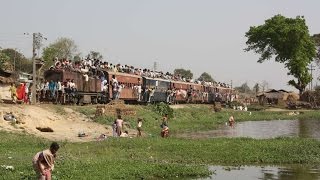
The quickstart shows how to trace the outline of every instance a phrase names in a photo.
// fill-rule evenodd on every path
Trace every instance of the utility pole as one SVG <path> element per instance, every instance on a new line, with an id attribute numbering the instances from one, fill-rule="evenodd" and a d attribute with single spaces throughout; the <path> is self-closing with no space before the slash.
<path id="1" fill-rule="evenodd" d="M 39 50 L 41 46 L 41 42 L 43 38 L 42 34 L 40 33 L 33 33 L 33 48 L 32 52 L 33 70 L 33 83 L 31 91 L 32 93 L 32 104 L 36 104 L 36 92 L 37 80 L 36 60 L 36 50 Z M 46 39 L 45 37 L 44 39 Z"/>
<path id="2" fill-rule="evenodd" d="M 153 69 L 154 73 L 157 69 L 157 62 L 154 62 Z"/>

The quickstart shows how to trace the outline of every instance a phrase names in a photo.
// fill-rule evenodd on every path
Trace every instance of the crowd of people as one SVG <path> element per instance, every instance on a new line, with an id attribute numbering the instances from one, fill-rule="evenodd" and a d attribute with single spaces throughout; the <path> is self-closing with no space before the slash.
<path id="1" fill-rule="evenodd" d="M 9 89 L 11 96 L 13 104 L 14 103 L 18 102 L 16 101 L 18 100 L 26 104 L 31 103 L 31 90 L 30 83 L 20 83 L 17 88 L 16 85 L 13 83 L 11 83 L 11 85 Z"/>
<path id="2" fill-rule="evenodd" d="M 61 59 L 55 58 L 54 61 L 54 65 L 49 69 L 61 69 L 80 72 L 84 74 L 88 74 L 90 76 L 95 76 L 103 79 L 104 75 L 103 71 L 108 71 L 126 73 L 136 75 L 153 78 L 158 78 L 175 81 L 179 81 L 200 84 L 207 86 L 213 86 L 230 88 L 231 86 L 229 84 L 218 82 L 211 82 L 201 81 L 197 79 L 193 79 L 187 78 L 179 74 L 174 74 L 169 72 L 163 73 L 165 72 L 152 70 L 145 68 L 139 68 L 129 65 L 114 64 L 97 59 L 86 58 L 82 60 L 73 62 L 69 60 L 65 59 Z"/>

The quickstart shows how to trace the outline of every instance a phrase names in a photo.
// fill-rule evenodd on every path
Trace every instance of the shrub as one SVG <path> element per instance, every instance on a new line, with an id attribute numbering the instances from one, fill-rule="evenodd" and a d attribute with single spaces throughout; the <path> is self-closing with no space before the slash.
<path id="1" fill-rule="evenodd" d="M 152 110 L 157 113 L 163 116 L 163 115 L 168 114 L 168 117 L 173 118 L 173 110 L 169 105 L 162 102 L 154 105 L 152 105 Z"/>

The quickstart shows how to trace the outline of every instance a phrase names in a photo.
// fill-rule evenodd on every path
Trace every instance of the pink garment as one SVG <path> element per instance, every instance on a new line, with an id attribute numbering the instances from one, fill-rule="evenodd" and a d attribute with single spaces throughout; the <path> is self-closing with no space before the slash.
<path id="1" fill-rule="evenodd" d="M 122 119 L 117 119 L 116 121 L 117 127 L 122 127 L 123 121 Z"/>

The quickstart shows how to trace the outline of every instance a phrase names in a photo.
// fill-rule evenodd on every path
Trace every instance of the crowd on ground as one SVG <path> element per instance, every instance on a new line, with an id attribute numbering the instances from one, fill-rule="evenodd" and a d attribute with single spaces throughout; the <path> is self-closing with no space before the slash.
<path id="1" fill-rule="evenodd" d="M 91 76 L 95 76 L 99 78 L 104 75 L 103 71 L 119 72 L 153 78 L 159 78 L 167 80 L 176 81 L 188 82 L 197 84 L 201 84 L 207 86 L 214 86 L 230 88 L 231 87 L 229 84 L 218 82 L 211 82 L 201 81 L 197 79 L 193 79 L 187 78 L 179 74 L 172 74 L 172 73 L 152 70 L 145 68 L 139 68 L 129 65 L 114 64 L 97 59 L 86 58 L 82 60 L 73 62 L 67 59 L 62 59 L 54 58 L 54 65 L 49 68 L 52 69 L 61 69 L 80 72 L 87 75 Z"/>

